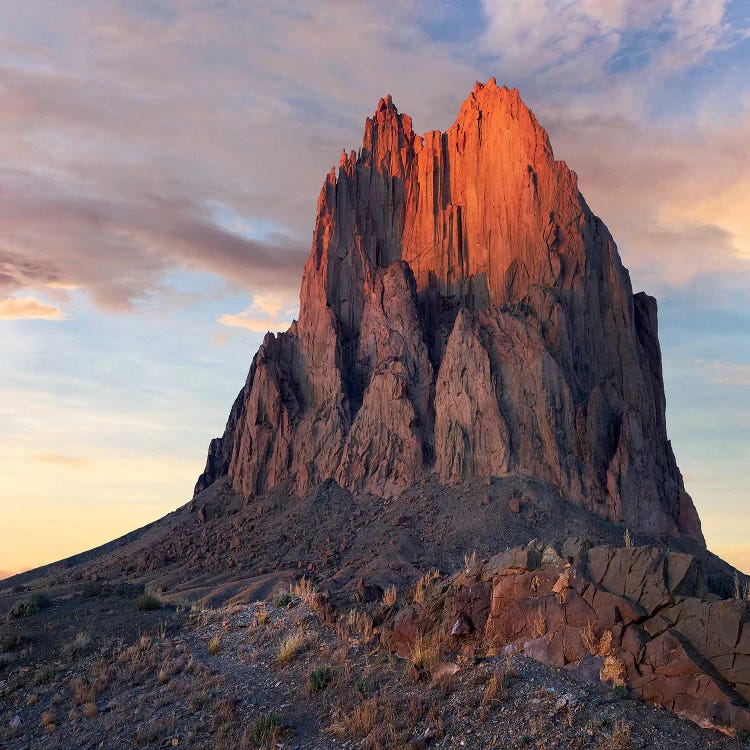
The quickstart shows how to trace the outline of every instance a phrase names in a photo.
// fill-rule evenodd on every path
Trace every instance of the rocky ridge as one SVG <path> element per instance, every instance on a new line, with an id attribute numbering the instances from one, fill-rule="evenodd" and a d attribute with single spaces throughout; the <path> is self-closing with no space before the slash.
<path id="1" fill-rule="evenodd" d="M 245 497 L 257 496 L 291 477 L 300 495 L 330 478 L 347 490 L 391 497 L 434 473 L 444 484 L 516 473 L 530 476 L 608 519 L 664 538 L 685 537 L 703 544 L 699 521 L 667 440 L 656 301 L 644 293 L 634 294 L 612 237 L 579 193 L 576 174 L 555 158 L 546 133 L 516 92 L 490 82 L 475 85 L 451 129 L 416 135 L 409 117 L 398 112 L 389 96 L 381 100 L 373 117 L 367 118 L 362 148 L 341 156 L 339 169 L 330 171 L 321 190 L 312 247 L 301 285 L 299 321 L 279 335 L 268 334 L 253 361 L 248 378 L 233 407 L 223 436 L 213 441 L 195 494 L 226 474 Z"/>
<path id="2" fill-rule="evenodd" d="M 399 654 L 411 654 L 417 642 L 438 641 L 444 650 L 475 654 L 491 652 L 507 654 L 522 653 L 548 665 L 582 671 L 593 668 L 602 678 L 631 689 L 642 700 L 664 706 L 704 727 L 750 735 L 750 602 L 742 598 L 722 598 L 710 592 L 699 561 L 694 556 L 646 547 L 590 547 L 580 539 L 569 539 L 559 547 L 535 542 L 499 554 L 486 561 L 469 561 L 465 570 L 443 579 L 423 579 L 424 592 L 411 606 L 402 610 L 389 627 L 386 639 Z"/>

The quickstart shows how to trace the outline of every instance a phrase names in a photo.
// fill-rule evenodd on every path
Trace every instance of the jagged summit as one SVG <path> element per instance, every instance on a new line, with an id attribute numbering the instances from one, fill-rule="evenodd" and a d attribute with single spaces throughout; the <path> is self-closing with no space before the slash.
<path id="1" fill-rule="evenodd" d="M 433 473 L 451 485 L 468 478 L 517 474 L 533 477 L 599 514 L 635 529 L 667 537 L 686 536 L 702 543 L 699 518 L 684 488 L 667 436 L 655 299 L 642 293 L 634 295 L 613 239 L 579 193 L 576 174 L 554 156 L 547 135 L 515 89 L 499 88 L 492 79 L 473 88 L 449 130 L 415 134 L 410 116 L 398 112 L 389 94 L 366 121 L 361 150 L 342 153 L 339 169 L 329 172 L 320 194 L 312 247 L 302 278 L 299 321 L 280 336 L 267 335 L 230 414 L 224 437 L 211 442 L 207 464 L 196 492 L 227 473 L 244 496 L 254 496 L 291 477 L 300 493 L 330 478 L 349 490 L 392 496 Z"/>

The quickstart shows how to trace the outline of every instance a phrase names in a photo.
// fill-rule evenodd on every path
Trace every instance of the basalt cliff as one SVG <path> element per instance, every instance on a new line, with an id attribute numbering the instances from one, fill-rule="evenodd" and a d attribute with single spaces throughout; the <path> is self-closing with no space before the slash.
<path id="1" fill-rule="evenodd" d="M 518 475 L 531 477 L 609 520 L 661 538 L 684 537 L 703 544 L 699 519 L 685 488 L 666 433 L 665 404 L 655 298 L 634 293 L 612 237 L 579 192 L 576 174 L 554 156 L 547 134 L 517 94 L 491 81 L 475 86 L 449 130 L 418 135 L 388 95 L 366 121 L 362 148 L 341 156 L 340 167 L 329 172 L 320 194 L 312 247 L 301 284 L 299 319 L 285 333 L 267 335 L 233 407 L 223 436 L 213 441 L 196 493 L 226 474 L 244 497 L 259 495 L 290 478 L 300 494 L 330 479 L 349 491 L 391 497 L 433 474 L 446 486 L 470 479 Z"/>

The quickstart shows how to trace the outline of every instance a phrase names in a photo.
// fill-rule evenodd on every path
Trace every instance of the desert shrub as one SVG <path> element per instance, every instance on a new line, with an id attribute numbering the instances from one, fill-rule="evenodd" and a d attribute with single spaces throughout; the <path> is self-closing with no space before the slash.
<path id="1" fill-rule="evenodd" d="M 60 654 L 63 659 L 68 661 L 73 658 L 82 654 L 91 643 L 91 637 L 85 633 L 79 632 L 72 641 L 70 641 L 62 645 L 60 649 Z"/>
<path id="2" fill-rule="evenodd" d="M 259 716 L 253 724 L 249 732 L 248 737 L 249 741 L 256 747 L 261 747 L 270 745 L 273 741 L 278 738 L 283 729 L 283 722 L 280 716 L 272 712 L 265 712 Z"/>
<path id="3" fill-rule="evenodd" d="M 137 597 L 136 602 L 136 608 L 140 611 L 154 611 L 163 609 L 164 603 L 159 598 L 151 594 L 145 593 Z"/>
<path id="4" fill-rule="evenodd" d="M 52 600 L 45 592 L 37 592 L 29 595 L 15 604 L 10 612 L 11 617 L 17 619 L 35 614 L 38 612 L 51 606 Z"/>
<path id="5" fill-rule="evenodd" d="M 324 666 L 315 669 L 310 672 L 308 678 L 308 685 L 311 692 L 320 692 L 326 689 L 330 684 L 334 677 L 334 670 L 329 666 Z"/>
<path id="6" fill-rule="evenodd" d="M 355 687 L 357 691 L 363 698 L 369 695 L 371 689 L 369 681 L 366 677 L 362 677 L 357 679 L 355 683 Z"/>
<path id="7" fill-rule="evenodd" d="M 273 597 L 272 602 L 274 607 L 286 607 L 294 601 L 294 597 L 291 592 L 281 592 Z"/>
<path id="8" fill-rule="evenodd" d="M 4 653 L 20 651 L 24 644 L 24 640 L 23 636 L 16 634 L 7 634 L 0 641 L 0 653 Z"/>

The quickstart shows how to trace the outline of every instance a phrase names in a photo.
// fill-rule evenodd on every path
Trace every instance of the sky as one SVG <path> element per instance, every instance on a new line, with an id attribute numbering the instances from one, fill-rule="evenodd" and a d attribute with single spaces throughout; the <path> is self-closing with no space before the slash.
<path id="1" fill-rule="evenodd" d="M 284 330 L 297 311 L 300 274 L 309 249 L 319 188 L 341 152 L 361 145 L 364 120 L 387 92 L 419 131 L 448 128 L 477 79 L 517 87 L 549 134 L 556 155 L 577 171 L 582 194 L 615 237 L 635 288 L 658 296 L 669 435 L 711 549 L 750 574 L 750 77 L 750 6 L 743 0 L 476 0 L 452 3 L 407 1 L 79 0 L 75 3 L 0 0 L 0 514 L 0 575 L 43 564 L 108 541 L 185 503 L 204 464 L 208 440 L 220 433 L 265 330 Z"/>

